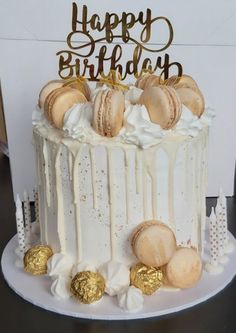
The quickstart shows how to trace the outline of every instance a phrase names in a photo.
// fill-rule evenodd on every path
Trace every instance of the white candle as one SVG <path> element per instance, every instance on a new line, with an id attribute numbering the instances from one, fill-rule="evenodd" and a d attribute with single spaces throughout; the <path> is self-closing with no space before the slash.
<path id="1" fill-rule="evenodd" d="M 218 263 L 218 246 L 217 227 L 217 220 L 213 206 L 211 212 L 209 219 L 210 224 L 209 225 L 209 231 L 210 251 L 210 261 L 206 263 L 205 268 L 205 270 L 212 274 L 218 274 L 222 272 L 223 271 L 223 267 Z"/>
<path id="2" fill-rule="evenodd" d="M 17 193 L 16 206 L 16 222 L 17 226 L 18 242 L 19 249 L 20 255 L 23 258 L 25 251 L 25 236 L 24 223 L 22 207 L 22 203 L 18 194 Z"/>
<path id="3" fill-rule="evenodd" d="M 24 193 L 24 198 L 23 205 L 24 209 L 25 227 L 25 238 L 26 244 L 30 244 L 31 240 L 31 216 L 30 203 L 28 194 L 25 190 Z"/>
<path id="4" fill-rule="evenodd" d="M 210 260 L 212 264 L 216 266 L 217 264 L 218 252 L 218 248 L 217 229 L 216 217 L 213 206 L 211 211 L 210 218 L 210 231 L 209 229 L 210 235 Z"/>
<path id="5" fill-rule="evenodd" d="M 223 193 L 222 189 L 220 187 L 220 197 L 219 197 L 221 208 L 222 229 L 223 233 L 223 249 L 224 253 L 230 253 L 234 251 L 234 245 L 229 239 L 228 230 L 227 211 L 227 202 L 226 198 Z"/>
<path id="6" fill-rule="evenodd" d="M 224 255 L 224 249 L 223 232 L 222 214 L 222 208 L 220 200 L 220 198 L 217 199 L 216 212 L 216 222 L 217 226 L 216 227 L 218 243 L 218 256 L 221 257 Z"/>

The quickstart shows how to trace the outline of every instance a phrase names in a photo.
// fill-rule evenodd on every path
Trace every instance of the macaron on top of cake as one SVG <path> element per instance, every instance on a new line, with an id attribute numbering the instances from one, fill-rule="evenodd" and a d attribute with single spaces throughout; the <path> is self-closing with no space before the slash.
<path id="1" fill-rule="evenodd" d="M 183 105 L 184 105 L 195 115 L 199 117 L 203 114 L 205 108 L 205 104 L 204 99 L 200 91 L 198 91 L 188 88 L 183 88 L 185 87 L 176 89 L 176 91 Z"/>
<path id="2" fill-rule="evenodd" d="M 94 129 L 99 135 L 109 137 L 113 137 L 117 135 L 122 127 L 123 123 L 124 114 L 125 108 L 125 100 L 124 96 L 122 92 L 118 90 L 107 89 L 105 90 L 101 90 L 96 96 L 94 101 L 93 124 L 92 124 Z"/>
<path id="3" fill-rule="evenodd" d="M 139 261 L 148 266 L 152 266 L 157 268 L 164 265 L 168 263 L 171 258 L 176 250 L 176 241 L 175 236 L 172 230 L 166 225 L 159 221 L 153 220 L 149 220 L 151 221 L 146 221 L 139 225 L 133 232 L 131 244 L 133 251 L 135 255 L 139 260 Z"/>
<path id="4" fill-rule="evenodd" d="M 59 88 L 63 86 L 64 82 L 64 80 L 51 80 L 53 81 L 49 81 L 41 90 L 39 94 L 39 98 L 38 103 L 39 107 L 43 109 L 44 108 L 44 104 L 47 97 L 52 91 Z"/>
<path id="5" fill-rule="evenodd" d="M 158 85 L 160 86 L 150 87 L 146 88 L 141 95 L 138 103 L 145 106 L 149 114 L 150 120 L 154 123 L 159 124 L 163 129 L 167 130 L 173 128 L 176 124 L 180 118 L 182 110 L 182 105 L 179 96 L 174 88 L 168 86 L 162 85 Z"/>
<path id="6" fill-rule="evenodd" d="M 173 76 L 172 76 L 165 81 L 165 85 L 174 87 L 175 89 L 182 88 L 189 88 L 193 90 L 199 90 L 199 88 L 196 82 L 191 76 L 184 74 L 180 77 L 175 75 Z"/>
<path id="7" fill-rule="evenodd" d="M 86 97 L 82 94 L 79 90 L 68 87 L 62 87 L 52 91 L 47 97 L 44 104 L 44 112 L 47 118 L 52 125 L 60 130 L 63 126 L 63 122 L 65 113 L 74 105 L 80 103 L 86 103 L 87 101 Z"/>
<path id="8" fill-rule="evenodd" d="M 201 116 L 204 111 L 205 107 L 204 97 L 195 81 L 192 77 L 187 75 L 184 75 L 180 77 L 176 76 L 173 76 L 166 80 L 165 84 L 168 86 L 174 87 L 176 90 L 179 96 L 182 103 L 183 104 L 195 115 L 199 117 Z"/>
<path id="9" fill-rule="evenodd" d="M 164 81 L 158 76 L 154 74 L 146 74 L 142 76 L 136 81 L 135 86 L 143 90 L 149 87 L 157 86 L 163 83 Z"/>
<path id="10" fill-rule="evenodd" d="M 67 82 L 64 82 L 64 86 L 65 86 L 76 89 L 83 93 L 84 96 L 86 97 L 87 101 L 90 101 L 91 97 L 91 91 L 86 79 L 75 79 Z"/>

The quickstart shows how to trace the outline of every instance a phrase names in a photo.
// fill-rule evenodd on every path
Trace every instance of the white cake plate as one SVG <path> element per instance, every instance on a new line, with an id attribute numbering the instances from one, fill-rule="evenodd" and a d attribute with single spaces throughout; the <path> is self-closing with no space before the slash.
<path id="1" fill-rule="evenodd" d="M 236 250 L 229 255 L 229 260 L 224 266 L 224 271 L 218 275 L 212 275 L 204 271 L 201 279 L 197 285 L 193 288 L 174 292 L 160 290 L 151 296 L 145 296 L 143 311 L 136 313 L 125 313 L 118 305 L 116 297 L 110 297 L 106 295 L 98 302 L 90 305 L 79 304 L 73 297 L 68 300 L 59 300 L 52 296 L 50 292 L 50 286 L 52 282 L 50 278 L 46 276 L 40 276 L 36 277 L 25 273 L 23 269 L 16 267 L 15 263 L 16 259 L 15 250 L 17 246 L 17 234 L 8 242 L 4 250 L 1 261 L 2 269 L 5 279 L 11 288 L 19 295 L 26 300 L 41 308 L 61 314 L 80 318 L 106 320 L 123 320 L 144 318 L 160 316 L 180 311 L 198 304 L 208 299 L 216 294 L 226 287 L 234 277 L 236 273 Z M 231 242 L 233 242 L 236 249 L 236 242 L 233 236 L 229 234 Z"/>

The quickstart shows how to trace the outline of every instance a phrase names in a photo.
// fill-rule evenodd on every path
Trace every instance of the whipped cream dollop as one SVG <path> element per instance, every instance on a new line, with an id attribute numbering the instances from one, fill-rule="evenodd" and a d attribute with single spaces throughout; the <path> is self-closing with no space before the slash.
<path id="1" fill-rule="evenodd" d="M 125 92 L 125 100 L 127 103 L 128 105 L 128 103 L 133 104 L 137 104 L 143 91 L 143 90 L 134 86 L 131 86 L 127 92 Z"/>
<path id="2" fill-rule="evenodd" d="M 210 126 L 214 117 L 215 117 L 215 111 L 211 108 L 208 105 L 200 118 L 192 113 L 186 106 L 182 105 L 182 113 L 180 119 L 177 124 L 174 130 L 172 131 L 178 134 L 187 135 L 192 137 L 196 137 L 202 128 L 207 125 Z"/>
<path id="3" fill-rule="evenodd" d="M 199 116 L 194 115 L 188 108 L 183 105 L 182 106 L 182 113 L 180 118 L 174 130 L 174 132 L 177 132 L 178 134 L 187 135 L 194 137 L 196 137 L 203 126 L 201 122 L 198 117 Z"/>
<path id="4" fill-rule="evenodd" d="M 136 104 L 137 105 L 129 105 L 126 110 L 124 116 L 124 125 L 119 134 L 122 141 L 129 144 L 134 144 L 143 148 L 147 148 L 159 143 L 167 131 L 165 131 L 157 124 L 151 122 L 148 112 L 145 106 Z"/>
<path id="5" fill-rule="evenodd" d="M 73 264 L 72 258 L 66 255 L 60 253 L 56 253 L 52 256 L 51 256 L 47 262 L 47 274 L 50 276 L 62 276 L 67 277 L 71 276 L 71 272 Z"/>
<path id="6" fill-rule="evenodd" d="M 105 292 L 111 296 L 117 295 L 123 288 L 129 286 L 130 280 L 130 273 L 129 268 L 125 265 L 121 263 L 114 261 L 110 261 L 106 263 L 99 267 L 98 272 L 102 275 L 105 280 Z"/>
<path id="7" fill-rule="evenodd" d="M 75 275 L 80 272 L 85 271 L 97 272 L 97 270 L 96 266 L 91 263 L 85 262 L 82 261 L 82 262 L 75 264 L 72 269 L 72 276 L 76 276 Z"/>
<path id="8" fill-rule="evenodd" d="M 59 299 L 67 299 L 71 297 L 70 286 L 71 281 L 70 278 L 63 276 L 57 276 L 53 281 L 51 287 L 51 291 L 52 295 Z"/>
<path id="9" fill-rule="evenodd" d="M 128 312 L 136 312 L 141 311 L 144 302 L 144 298 L 142 293 L 141 290 L 133 286 L 129 286 L 122 291 L 122 292 L 117 295 L 118 301 L 119 306 L 124 310 Z"/>
<path id="10" fill-rule="evenodd" d="M 45 116 L 43 109 L 42 109 L 37 105 L 33 111 L 32 116 L 32 122 L 33 126 L 37 127 L 40 126 L 45 126 L 47 128 L 52 128 L 51 124 L 48 121 Z"/>
<path id="11" fill-rule="evenodd" d="M 67 136 L 77 139 L 82 142 L 85 142 L 90 137 L 96 134 L 93 130 L 91 125 L 92 121 L 93 112 L 92 103 L 88 102 L 89 103 L 80 104 L 76 104 L 65 113 L 63 130 Z"/>

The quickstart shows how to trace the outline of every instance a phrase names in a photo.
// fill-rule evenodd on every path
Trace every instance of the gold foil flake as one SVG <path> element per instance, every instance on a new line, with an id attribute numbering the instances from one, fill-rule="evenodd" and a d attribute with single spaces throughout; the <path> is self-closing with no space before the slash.
<path id="1" fill-rule="evenodd" d="M 98 273 L 93 272 L 89 271 L 84 271 L 76 274 L 72 280 L 71 285 L 71 291 L 72 293 L 81 303 L 88 304 L 92 303 L 99 300 L 103 295 L 105 291 L 105 282 L 103 277 Z"/>
<path id="2" fill-rule="evenodd" d="M 131 285 L 133 285 L 138 288 L 146 295 L 150 295 L 154 293 L 155 291 L 161 287 L 163 279 L 163 274 L 161 270 L 162 269 L 147 266 L 141 263 L 138 263 L 132 267 L 131 270 L 130 281 L 131 279 Z"/>
<path id="3" fill-rule="evenodd" d="M 31 248 L 25 253 L 24 260 L 24 265 L 25 271 L 34 275 L 39 275 L 46 274 L 47 272 L 47 262 L 49 258 L 53 255 L 53 251 L 52 250 L 49 246 L 39 245 Z"/>

